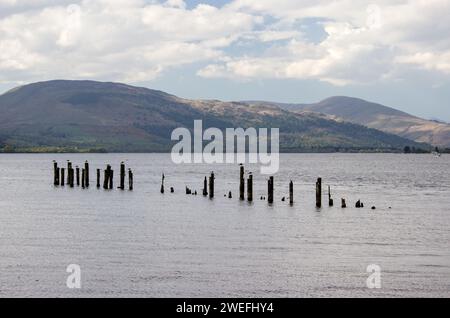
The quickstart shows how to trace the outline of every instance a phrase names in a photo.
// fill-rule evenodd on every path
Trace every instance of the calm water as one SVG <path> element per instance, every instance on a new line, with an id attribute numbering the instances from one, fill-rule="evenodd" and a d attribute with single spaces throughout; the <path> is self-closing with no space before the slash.
<path id="1" fill-rule="evenodd" d="M 275 203 L 272 207 L 259 200 L 250 205 L 237 199 L 238 167 L 234 165 L 208 166 L 188 165 L 176 166 L 171 164 L 169 155 L 141 154 L 103 154 L 71 155 L 0 155 L 0 296 L 65 297 L 293 297 L 375 297 L 379 296 L 398 297 L 450 297 L 450 156 L 371 154 L 316 154 L 282 155 L 280 172 L 275 176 Z M 65 165 L 67 158 L 80 165 L 87 158 L 91 164 L 91 188 L 87 190 L 52 187 L 52 162 L 53 158 Z M 110 162 L 117 173 L 120 161 L 125 159 L 135 172 L 135 191 L 105 191 L 95 189 L 94 170 Z M 315 209 L 315 180 L 319 175 L 324 179 L 324 187 L 331 185 L 335 201 L 340 206 L 340 197 L 346 197 L 350 207 L 344 210 L 339 207 Z M 183 189 L 187 185 L 201 192 L 203 177 L 213 169 L 216 173 L 216 198 L 212 200 L 198 196 L 186 196 Z M 74 291 L 66 287 L 66 267 L 72 263 L 80 265 L 82 273 L 82 288 Z M 366 268 L 370 263 L 381 266 L 382 289 L 366 288 Z M 255 173 L 255 199 L 266 194 L 266 177 Z M 291 177 L 295 184 L 295 205 L 291 207 L 280 198 L 286 194 Z M 159 189 L 161 171 L 166 174 L 166 187 L 174 186 L 177 193 L 161 195 Z M 355 209 L 354 204 L 359 198 L 366 204 L 366 209 Z M 235 197 L 230 200 L 222 196 L 230 189 Z M 373 204 L 378 208 L 374 211 L 369 209 Z M 257 167 L 248 167 L 256 173 Z"/>

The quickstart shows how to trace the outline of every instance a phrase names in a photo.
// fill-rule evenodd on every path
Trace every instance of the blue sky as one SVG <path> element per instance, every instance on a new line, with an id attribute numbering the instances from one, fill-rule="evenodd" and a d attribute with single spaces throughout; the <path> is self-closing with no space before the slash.
<path id="1" fill-rule="evenodd" d="M 227 1 L 175 0 L 162 1 L 150 0 L 0 0 L 0 93 L 18 85 L 52 79 L 87 79 L 124 82 L 129 84 L 164 90 L 182 97 L 230 100 L 265 100 L 304 103 L 316 102 L 330 96 L 341 95 L 357 97 L 380 103 L 423 117 L 450 121 L 450 23 L 447 15 L 450 10 L 450 2 L 446 0 L 416 1 L 359 1 L 231 0 Z"/>

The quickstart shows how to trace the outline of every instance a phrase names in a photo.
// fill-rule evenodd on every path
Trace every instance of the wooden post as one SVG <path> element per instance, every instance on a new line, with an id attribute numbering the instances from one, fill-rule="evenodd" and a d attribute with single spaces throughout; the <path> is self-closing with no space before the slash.
<path id="1" fill-rule="evenodd" d="M 318 178 L 316 184 L 316 206 L 317 208 L 321 208 L 322 206 L 322 178 Z"/>
<path id="2" fill-rule="evenodd" d="M 163 172 L 162 176 L 161 185 L 160 191 L 163 195 L 164 193 L 164 184 L 165 176 Z"/>
<path id="3" fill-rule="evenodd" d="M 209 180 L 209 197 L 210 199 L 214 198 L 214 181 L 215 179 L 214 172 L 211 172 L 211 174 Z"/>
<path id="4" fill-rule="evenodd" d="M 54 186 L 59 186 L 59 171 L 57 162 L 54 160 L 53 159 L 54 173 Z"/>
<path id="5" fill-rule="evenodd" d="M 71 183 L 71 176 L 70 172 L 72 167 L 72 163 L 69 161 L 67 161 L 67 184 L 70 185 Z"/>
<path id="6" fill-rule="evenodd" d="M 82 171 L 81 184 L 83 189 L 85 189 L 86 185 L 85 186 L 86 176 L 86 171 L 83 167 L 82 169 Z"/>
<path id="7" fill-rule="evenodd" d="M 114 174 L 114 170 L 111 169 L 109 172 L 109 189 L 112 190 L 113 188 L 113 182 Z"/>
<path id="8" fill-rule="evenodd" d="M 346 202 L 346 201 L 343 197 L 341 200 L 341 206 L 342 208 L 346 208 L 347 207 Z"/>
<path id="9" fill-rule="evenodd" d="M 240 200 L 244 200 L 245 198 L 245 185 L 244 174 L 245 172 L 244 167 L 241 163 L 240 166 L 240 187 L 239 185 Z"/>
<path id="10" fill-rule="evenodd" d="M 89 164 L 87 160 L 85 163 L 85 187 L 89 188 Z"/>
<path id="11" fill-rule="evenodd" d="M 293 181 L 291 180 L 289 184 L 289 199 L 290 205 L 293 205 L 294 200 L 293 195 Z"/>
<path id="12" fill-rule="evenodd" d="M 133 173 L 131 169 L 129 169 L 129 190 L 132 191 L 133 189 Z"/>
<path id="13" fill-rule="evenodd" d="M 205 176 L 203 184 L 203 196 L 207 196 L 208 194 L 207 186 L 208 187 L 207 177 Z"/>
<path id="14" fill-rule="evenodd" d="M 76 182 L 77 186 L 80 186 L 80 169 L 77 165 L 76 167 Z"/>
<path id="15" fill-rule="evenodd" d="M 120 187 L 118 187 L 122 190 L 126 189 L 125 188 L 125 174 L 126 174 L 125 170 L 125 166 L 124 162 L 121 162 L 120 169 Z"/>
<path id="16" fill-rule="evenodd" d="M 108 189 L 109 179 L 109 173 L 111 168 L 110 165 L 107 165 L 107 167 L 104 171 L 104 176 L 103 189 L 107 190 Z"/>
<path id="17" fill-rule="evenodd" d="M 71 166 L 68 172 L 69 178 L 69 185 L 72 189 L 74 186 L 74 170 Z"/>
<path id="18" fill-rule="evenodd" d="M 247 184 L 247 198 L 248 202 L 252 202 L 253 200 L 253 175 L 250 173 L 248 177 Z"/>
<path id="19" fill-rule="evenodd" d="M 101 170 L 99 169 L 97 169 L 97 185 L 96 183 L 97 188 L 100 188 L 101 178 Z"/>
<path id="20" fill-rule="evenodd" d="M 328 193 L 329 201 L 329 205 L 331 208 L 334 204 L 334 201 L 331 196 L 331 190 L 329 185 L 328 187 Z"/>
<path id="21" fill-rule="evenodd" d="M 60 179 L 60 185 L 63 186 L 65 185 L 65 168 L 61 168 L 60 170 L 61 174 Z"/>
<path id="22" fill-rule="evenodd" d="M 274 190 L 274 178 L 275 177 L 271 176 L 268 181 L 268 203 L 271 204 L 273 203 L 274 198 L 273 194 Z"/>

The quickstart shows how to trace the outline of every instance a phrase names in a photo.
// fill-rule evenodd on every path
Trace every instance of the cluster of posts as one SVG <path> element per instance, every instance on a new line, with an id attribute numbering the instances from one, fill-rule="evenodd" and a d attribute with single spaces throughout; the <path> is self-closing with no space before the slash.
<path id="1" fill-rule="evenodd" d="M 80 186 L 84 189 L 90 187 L 90 170 L 88 161 L 85 160 L 84 167 L 80 169 L 77 165 L 74 169 L 71 161 L 67 161 L 67 168 L 59 167 L 57 162 L 53 160 L 54 172 L 54 185 L 64 187 L 66 184 L 70 187 Z M 103 189 L 108 190 L 112 190 L 114 186 L 114 171 L 109 163 L 104 171 Z M 121 161 L 120 168 L 120 183 L 117 189 L 125 190 L 125 186 L 126 172 L 125 163 Z M 128 169 L 128 189 L 133 191 L 133 173 L 131 169 Z M 97 169 L 96 171 L 97 181 L 96 185 L 98 189 L 101 187 L 101 169 Z"/>
<path id="2" fill-rule="evenodd" d="M 245 193 L 247 193 L 247 201 L 250 202 L 254 201 L 253 190 L 253 175 L 250 171 L 246 180 L 245 177 L 245 167 L 241 164 L 239 168 L 239 199 L 244 202 L 245 198 Z M 214 172 L 211 172 L 210 177 L 204 176 L 202 195 L 206 197 L 209 196 L 210 199 L 214 198 L 214 187 L 215 177 Z M 270 176 L 267 182 L 267 200 L 269 204 L 273 204 L 274 200 L 274 176 Z M 316 182 L 316 208 L 322 208 L 322 178 L 318 178 Z M 294 204 L 294 184 L 292 180 L 289 181 L 289 194 L 288 198 L 290 206 Z M 328 207 L 334 207 L 334 200 L 331 193 L 331 187 L 328 185 Z M 191 195 L 197 195 L 197 191 L 193 191 L 188 187 L 186 187 L 186 194 Z M 346 199 L 341 198 L 341 208 L 347 208 Z M 362 202 L 359 199 L 355 206 L 357 208 L 363 208 L 364 206 Z M 161 193 L 164 193 L 164 181 L 165 177 L 163 173 L 161 188 Z M 224 195 L 231 199 L 232 197 L 232 191 Z M 266 196 L 261 196 L 260 200 L 266 200 Z M 283 197 L 281 201 L 285 202 L 287 197 Z M 172 194 L 174 191 L 173 186 L 171 190 Z M 375 210 L 375 207 L 371 208 Z M 247 187 L 245 186 L 247 182 Z"/>

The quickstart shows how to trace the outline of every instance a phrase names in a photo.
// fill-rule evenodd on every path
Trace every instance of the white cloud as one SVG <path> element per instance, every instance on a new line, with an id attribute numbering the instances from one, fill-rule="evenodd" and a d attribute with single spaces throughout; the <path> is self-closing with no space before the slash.
<path id="1" fill-rule="evenodd" d="M 291 0 L 235 0 L 220 8 L 205 3 L 189 9 L 184 0 L 75 0 L 0 0 L 0 82 L 14 82 L 58 78 L 88 78 L 139 82 L 156 78 L 169 68 L 200 62 L 208 65 L 197 71 L 199 76 L 210 78 L 220 77 L 249 80 L 263 78 L 314 79 L 340 85 L 399 79 L 414 68 L 445 76 L 450 75 L 450 21 L 447 16 L 450 11 L 450 0 L 379 0 L 374 4 L 370 1 L 337 0 L 333 1 Z M 315 41 L 308 38 L 304 26 L 308 25 L 304 18 L 321 18 L 320 24 L 326 33 L 325 37 Z"/>

